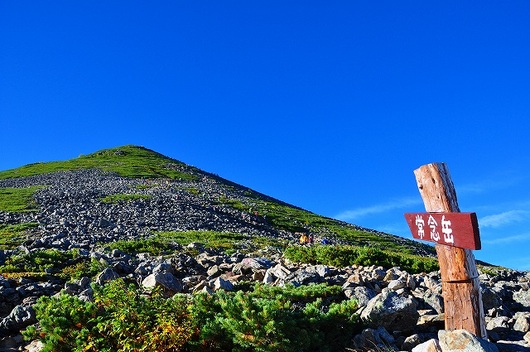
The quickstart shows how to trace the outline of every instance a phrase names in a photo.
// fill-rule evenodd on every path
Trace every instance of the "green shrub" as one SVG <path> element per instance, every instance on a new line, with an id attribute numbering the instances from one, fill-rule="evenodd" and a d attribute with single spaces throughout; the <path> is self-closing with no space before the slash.
<path id="1" fill-rule="evenodd" d="M 234 250 L 241 249 L 245 240 L 253 239 L 248 235 L 230 232 L 210 231 L 169 231 L 165 232 L 160 232 L 151 238 L 145 239 L 122 241 L 118 241 L 104 245 L 110 249 L 118 249 L 130 254 L 144 252 L 156 255 L 160 255 L 175 251 L 177 243 L 184 246 L 194 242 L 199 243 L 208 248 L 216 248 L 226 250 Z M 263 246 L 272 242 L 256 237 L 256 246 Z"/>
<path id="2" fill-rule="evenodd" d="M 77 250 L 67 251 L 66 252 L 54 249 L 45 249 L 27 254 L 11 256 L 6 261 L 4 265 L 0 266 L 0 273 L 21 272 L 42 272 L 48 269 L 57 270 L 60 268 L 64 267 L 68 260 L 76 258 L 79 255 Z"/>
<path id="3" fill-rule="evenodd" d="M 228 292 L 220 291 L 212 295 L 202 294 L 192 296 L 177 295 L 167 300 L 157 293 L 147 297 L 134 286 L 125 284 L 120 278 L 104 286 L 94 286 L 94 302 L 85 302 L 74 296 L 62 294 L 58 297 L 40 297 L 34 307 L 39 324 L 28 328 L 24 333 L 26 339 L 40 339 L 45 345 L 44 351 L 271 351 L 330 351 L 343 350 L 349 343 L 352 335 L 361 328 L 356 315 L 357 305 L 353 300 L 342 301 L 342 290 L 339 286 L 315 285 L 298 287 L 290 286 L 284 288 L 256 285 L 249 291 Z"/>
<path id="4" fill-rule="evenodd" d="M 384 250 L 377 247 L 337 246 L 318 245 L 310 246 L 297 246 L 289 246 L 284 252 L 286 258 L 293 261 L 315 264 L 321 264 L 339 267 L 344 267 L 352 265 L 356 265 L 371 266 L 371 265 L 382 266 L 386 268 L 397 267 L 412 273 L 427 272 L 438 270 L 439 268 L 437 260 L 433 258 L 415 256 L 407 253 L 397 253 L 393 251 Z"/>
<path id="5" fill-rule="evenodd" d="M 14 225 L 6 224 L 0 224 L 0 250 L 13 249 L 24 242 L 27 237 L 27 231 L 38 226 L 38 223 L 23 223 Z"/>
<path id="6" fill-rule="evenodd" d="M 110 243 L 106 245 L 107 248 L 112 249 L 118 249 L 124 252 L 129 254 L 144 253 L 149 253 L 153 255 L 161 255 L 173 249 L 174 249 L 174 245 L 170 244 L 172 243 L 166 239 L 154 237 L 156 238 L 141 239 L 135 240 L 122 240 Z"/>
<path id="7" fill-rule="evenodd" d="M 198 341 L 192 341 L 191 345 L 199 349 L 245 351 L 334 351 L 344 349 L 350 341 L 352 335 L 360 326 L 355 312 L 358 308 L 356 302 L 352 300 L 342 301 L 342 291 L 340 287 L 323 284 L 297 287 L 289 286 L 282 288 L 263 285 L 256 285 L 252 291 L 226 292 L 221 291 L 212 296 L 199 295 L 192 307 L 193 316 L 201 328 Z"/>
<path id="8" fill-rule="evenodd" d="M 23 335 L 28 339 L 38 338 L 45 343 L 45 351 L 179 351 L 195 333 L 187 311 L 187 298 L 179 295 L 173 299 L 165 299 L 157 293 L 148 299 L 132 286 L 128 286 L 121 280 L 116 280 L 102 287 L 95 287 L 95 302 L 85 302 L 74 296 L 62 294 L 58 297 L 41 297 L 34 306 L 39 325 L 28 328 Z"/>
<path id="9" fill-rule="evenodd" d="M 94 258 L 82 258 L 71 265 L 67 265 L 58 272 L 57 276 L 67 281 L 76 280 L 86 276 L 90 278 L 94 277 L 106 268 L 108 266 Z"/>

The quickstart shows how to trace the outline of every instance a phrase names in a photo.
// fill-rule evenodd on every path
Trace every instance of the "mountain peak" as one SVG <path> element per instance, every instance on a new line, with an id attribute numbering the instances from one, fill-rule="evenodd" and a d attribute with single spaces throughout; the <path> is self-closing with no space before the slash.
<path id="1" fill-rule="evenodd" d="M 84 233 L 107 233 L 108 229 L 95 226 L 89 229 L 82 229 L 79 225 L 68 227 L 63 224 L 93 223 L 93 219 L 101 218 L 122 224 L 120 231 L 113 229 L 118 238 L 125 233 L 149 235 L 155 231 L 171 231 L 179 229 L 229 231 L 276 238 L 281 237 L 296 241 L 298 232 L 312 233 L 317 237 L 327 237 L 338 243 L 377 247 L 412 254 L 433 255 L 433 248 L 417 242 L 324 217 L 285 203 L 215 175 L 190 166 L 142 146 L 126 145 L 113 148 L 105 149 L 69 160 L 30 164 L 16 169 L 0 172 L 0 187 L 36 187 L 33 196 L 39 209 L 33 218 L 42 219 L 49 218 L 48 209 L 57 209 L 62 214 L 66 214 L 79 207 L 68 219 L 58 219 L 59 224 L 47 225 L 31 235 L 35 237 L 49 235 L 48 231 L 75 235 L 80 231 Z M 138 214 L 137 203 L 122 202 L 114 214 L 91 213 L 93 208 L 103 207 L 100 202 L 105 199 L 133 199 L 142 204 L 142 212 Z M 88 214 L 90 219 L 79 219 L 78 213 Z M 72 195 L 83 194 L 72 199 L 65 198 L 64 194 Z M 158 219 L 166 219 L 157 223 L 157 218 L 151 218 L 153 213 L 159 214 Z M 143 222 L 140 228 L 136 220 Z M 181 212 L 177 209 L 188 209 Z M 147 223 L 145 217 L 150 217 Z"/>

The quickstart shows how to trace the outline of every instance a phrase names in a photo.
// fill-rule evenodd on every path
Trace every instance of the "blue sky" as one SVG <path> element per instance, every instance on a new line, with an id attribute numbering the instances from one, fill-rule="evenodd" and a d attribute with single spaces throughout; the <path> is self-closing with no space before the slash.
<path id="1" fill-rule="evenodd" d="M 530 1 L 433 2 L 285 1 L 50 1 L 0 1 L 0 171 L 39 161 L 65 160 L 102 149 L 129 144 L 141 145 L 311 211 L 359 225 L 411 238 L 403 213 L 425 211 L 412 172 L 421 165 L 433 162 L 447 162 L 456 188 L 461 210 L 478 213 L 483 249 L 475 252 L 475 258 L 521 270 L 530 270 L 530 141 Z"/>

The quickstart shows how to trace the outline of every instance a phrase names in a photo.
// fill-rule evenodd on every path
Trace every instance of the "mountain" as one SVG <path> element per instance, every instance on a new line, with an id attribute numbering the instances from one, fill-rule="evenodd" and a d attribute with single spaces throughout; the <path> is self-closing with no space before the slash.
<path id="1" fill-rule="evenodd" d="M 65 161 L 30 164 L 16 169 L 0 172 L 0 188 L 18 192 L 30 192 L 35 201 L 20 204 L 24 212 L 10 212 L 8 205 L 12 203 L 15 194 L 3 192 L 0 199 L 0 222 L 3 226 L 29 224 L 23 236 L 14 236 L 12 245 L 19 244 L 23 240 L 31 246 L 43 238 L 60 235 L 63 239 L 82 247 L 90 247 L 102 242 L 148 237 L 157 231 L 180 231 L 201 230 L 234 232 L 249 236 L 259 236 L 296 242 L 300 232 L 310 233 L 317 239 L 326 238 L 334 242 L 362 246 L 372 246 L 415 255 L 433 255 L 432 247 L 409 240 L 324 217 L 285 203 L 210 173 L 201 170 L 143 147 L 132 145 L 98 151 L 92 154 Z"/>

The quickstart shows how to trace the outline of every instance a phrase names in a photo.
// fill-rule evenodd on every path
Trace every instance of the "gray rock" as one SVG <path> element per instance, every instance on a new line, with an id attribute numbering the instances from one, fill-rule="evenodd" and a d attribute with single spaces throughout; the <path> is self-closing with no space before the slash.
<path id="1" fill-rule="evenodd" d="M 208 276 L 211 277 L 216 277 L 222 274 L 222 272 L 219 267 L 218 265 L 214 265 L 208 269 L 207 272 Z"/>
<path id="2" fill-rule="evenodd" d="M 146 277 L 142 282 L 142 286 L 148 290 L 152 290 L 156 288 L 161 288 L 167 296 L 171 296 L 182 291 L 183 287 L 181 281 L 176 278 L 175 276 L 170 273 L 166 272 L 157 272 L 159 273 L 154 273 Z"/>
<path id="3" fill-rule="evenodd" d="M 95 281 L 97 284 L 101 285 L 119 278 L 119 274 L 110 268 L 106 268 L 100 273 L 96 276 Z"/>
<path id="4" fill-rule="evenodd" d="M 450 351 L 481 352 L 500 352 L 496 345 L 486 340 L 477 337 L 465 330 L 457 330 L 451 331 L 445 330 L 441 330 L 437 333 L 442 351 Z"/>
<path id="5" fill-rule="evenodd" d="M 394 345 L 395 341 L 395 338 L 383 327 L 378 327 L 376 331 L 383 343 L 383 344 L 387 346 Z"/>
<path id="6" fill-rule="evenodd" d="M 429 289 L 425 292 L 415 297 L 422 299 L 421 300 L 422 304 L 421 305 L 423 309 L 432 309 L 438 313 L 438 314 L 442 314 L 444 311 L 444 301 L 442 295 Z"/>
<path id="7" fill-rule="evenodd" d="M 393 291 L 397 291 L 408 286 L 405 280 L 401 279 L 397 279 L 389 282 L 387 288 Z"/>
<path id="8" fill-rule="evenodd" d="M 481 291 L 483 303 L 484 311 L 487 311 L 493 308 L 497 308 L 501 306 L 502 306 L 502 299 L 499 294 L 490 288 L 482 284 L 481 287 Z"/>
<path id="9" fill-rule="evenodd" d="M 124 260 L 119 260 L 112 265 L 112 269 L 117 273 L 121 275 L 127 275 L 134 272 L 135 268 Z"/>
<path id="10" fill-rule="evenodd" d="M 376 296 L 376 292 L 364 286 L 357 286 L 357 287 L 350 288 L 344 291 L 346 296 L 351 299 L 355 299 L 360 307 L 365 307 L 371 299 L 375 297 Z"/>
<path id="11" fill-rule="evenodd" d="M 515 316 L 515 322 L 513 326 L 513 330 L 519 331 L 525 333 L 530 331 L 530 313 L 528 312 L 517 312 Z"/>
<path id="12" fill-rule="evenodd" d="M 527 308 L 530 308 L 530 291 L 528 290 L 522 290 L 522 289 L 518 291 L 513 293 L 513 300 L 518 303 Z"/>
<path id="13" fill-rule="evenodd" d="M 487 322 L 486 327 L 487 330 L 506 329 L 510 328 L 509 323 L 509 318 L 505 316 L 500 316 L 498 317 L 492 318 Z"/>
<path id="14" fill-rule="evenodd" d="M 216 291 L 220 290 L 221 289 L 226 291 L 230 291 L 233 290 L 233 285 L 230 281 L 222 279 L 223 278 L 218 277 L 218 278 L 214 280 L 213 285 L 213 290 Z"/>
<path id="15" fill-rule="evenodd" d="M 392 291 L 386 290 L 369 301 L 367 305 L 361 313 L 361 319 L 373 326 L 381 326 L 391 331 L 397 330 L 402 331 L 411 331 L 415 326 L 419 316 L 416 302 L 410 297 L 399 296 L 396 292 Z"/>
<path id="16" fill-rule="evenodd" d="M 168 272 L 172 274 L 176 273 L 173 267 L 170 263 L 161 263 L 152 268 L 153 273 Z"/>
<path id="17" fill-rule="evenodd" d="M 44 343 L 39 340 L 35 340 L 33 341 L 25 347 L 25 351 L 28 352 L 41 352 L 44 348 L 45 347 Z"/>
<path id="18" fill-rule="evenodd" d="M 322 278 L 319 274 L 315 272 L 307 271 L 306 269 L 302 268 L 293 273 L 285 279 L 287 281 L 295 286 L 308 285 L 306 284 L 317 283 L 322 282 Z"/>
<path id="19" fill-rule="evenodd" d="M 436 339 L 431 339 L 418 345 L 413 348 L 412 347 L 412 352 L 443 352 L 438 340 Z"/>
<path id="20" fill-rule="evenodd" d="M 363 330 L 361 334 L 354 336 L 353 341 L 356 350 L 363 350 L 382 349 L 386 347 L 383 342 L 379 333 L 376 329 L 368 328 Z"/>
<path id="21" fill-rule="evenodd" d="M 281 264 L 277 264 L 277 265 L 273 267 L 268 269 L 265 274 L 265 276 L 263 282 L 266 283 L 270 284 L 274 282 L 279 279 L 280 280 L 285 280 L 291 273 L 291 271 L 286 267 Z"/>
<path id="22" fill-rule="evenodd" d="M 3 330 L 5 336 L 6 332 L 11 332 L 18 331 L 32 324 L 36 323 L 36 319 L 35 312 L 31 306 L 17 305 L 10 313 L 9 315 L 3 318 L 0 322 L 0 336 Z"/>
<path id="23" fill-rule="evenodd" d="M 16 334 L 18 335 L 10 336 L 5 336 L 7 337 L 0 336 L 0 351 L 16 351 L 18 346 L 20 346 L 24 341 L 24 337 L 20 334 Z"/>
<path id="24" fill-rule="evenodd" d="M 422 340 L 419 334 L 414 334 L 410 336 L 406 337 L 401 347 L 402 350 L 410 351 L 414 348 L 422 343 Z"/>
<path id="25" fill-rule="evenodd" d="M 87 288 L 80 292 L 78 296 L 80 300 L 87 302 L 93 302 L 94 300 L 93 289 L 90 287 Z"/>
<path id="26" fill-rule="evenodd" d="M 333 269 L 331 267 L 323 265 L 316 265 L 306 268 L 307 273 L 308 272 L 315 273 L 319 275 L 320 277 L 324 278 L 329 276 L 333 273 Z"/>
<path id="27" fill-rule="evenodd" d="M 241 262 L 244 266 L 249 267 L 253 269 L 267 269 L 271 267 L 273 263 L 272 261 L 266 258 L 265 258 L 259 257 L 261 258 L 244 258 Z"/>

